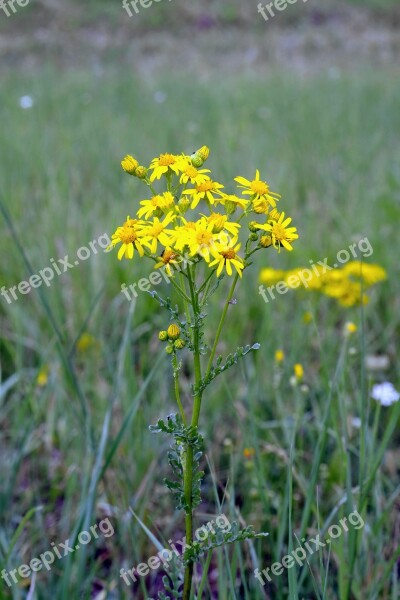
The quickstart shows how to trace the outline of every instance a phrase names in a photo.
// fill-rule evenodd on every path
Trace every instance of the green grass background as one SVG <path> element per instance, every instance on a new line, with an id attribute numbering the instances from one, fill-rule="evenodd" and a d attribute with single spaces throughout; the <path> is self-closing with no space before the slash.
<path id="1" fill-rule="evenodd" d="M 301 233 L 294 253 L 268 254 L 257 260 L 236 293 L 220 348 L 223 355 L 243 344 L 261 342 L 261 350 L 207 391 L 201 423 L 213 476 L 208 467 L 199 523 L 216 513 L 215 494 L 223 502 L 222 511 L 270 534 L 266 541 L 214 553 L 217 577 L 205 597 L 231 598 L 384 599 L 394 600 L 399 594 L 396 562 L 398 558 L 399 424 L 400 404 L 379 410 L 367 393 L 372 383 L 387 379 L 398 385 L 399 296 L 397 239 L 400 199 L 400 85 L 395 66 L 378 72 L 363 65 L 356 73 L 330 71 L 306 77 L 278 70 L 203 78 L 176 71 L 144 78 L 119 66 L 117 60 L 100 72 L 76 68 L 60 72 L 49 64 L 31 73 L 8 68 L 1 76 L 0 195 L 8 220 L 3 219 L 0 246 L 2 257 L 1 284 L 8 288 L 48 265 L 51 257 L 62 258 L 106 232 L 111 233 L 146 195 L 139 182 L 124 175 L 118 162 L 125 153 L 133 153 L 145 163 L 161 151 L 190 152 L 205 143 L 211 147 L 209 165 L 218 181 L 229 182 L 238 174 L 250 177 L 257 166 L 283 198 L 282 203 Z M 119 569 L 147 560 L 156 549 L 128 511 L 130 505 L 160 540 L 183 537 L 182 522 L 164 488 L 166 441 L 150 434 L 146 426 L 174 410 L 168 359 L 156 336 L 168 319 L 146 293 L 130 304 L 120 292 L 122 282 L 132 283 L 149 272 L 147 263 L 117 260 L 115 253 L 95 255 L 45 287 L 9 305 L 0 299 L 1 349 L 0 440 L 2 471 L 0 502 L 0 566 L 10 570 L 110 514 L 116 532 L 113 537 L 89 545 L 37 576 L 32 598 L 151 598 L 157 584 L 148 577 L 134 593 L 120 581 Z M 368 237 L 375 251 L 369 260 L 386 268 L 389 280 L 375 289 L 366 310 L 340 308 L 327 299 L 289 293 L 266 306 L 258 292 L 258 271 L 264 266 L 291 268 L 334 256 L 362 236 Z M 331 556 L 314 555 L 309 565 L 274 580 L 265 595 L 251 573 L 258 564 L 264 568 L 281 559 L 295 540 L 290 533 L 311 537 L 350 512 L 357 507 L 367 524 L 358 534 L 343 535 L 331 548 Z M 386 354 L 391 359 L 388 371 L 371 373 L 363 368 L 365 354 Z M 308 392 L 293 389 L 288 382 L 295 362 L 303 363 Z M 211 332 L 215 329 L 226 287 L 207 306 Z M 84 330 L 95 337 L 98 345 L 81 354 L 75 343 Z M 26 598 L 27 586 L 14 586 L 11 591 L 0 581 L 0 598 Z M 273 360 L 275 349 L 284 348 L 286 357 L 279 382 Z M 341 329 L 346 320 L 354 320 L 360 329 L 347 343 Z M 41 389 L 35 381 L 39 368 L 49 366 L 49 383 Z M 18 98 L 30 93 L 36 102 L 31 110 L 20 110 Z M 184 361 L 184 388 L 189 402 L 191 364 Z M 254 462 L 243 459 L 243 447 L 255 447 Z M 305 325 L 302 316 L 307 309 L 313 313 L 313 323 Z M 17 532 L 23 517 L 34 507 L 44 507 L 28 517 Z M 361 430 L 351 425 L 352 417 L 362 417 Z M 166 101 L 157 103 L 154 93 L 163 91 Z M 227 437 L 234 443 L 230 451 L 224 443 Z M 171 294 L 167 285 L 159 293 Z"/>

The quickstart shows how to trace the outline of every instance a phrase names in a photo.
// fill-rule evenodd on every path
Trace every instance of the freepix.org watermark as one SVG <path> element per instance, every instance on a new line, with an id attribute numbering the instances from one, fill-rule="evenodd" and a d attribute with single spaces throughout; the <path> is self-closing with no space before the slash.
<path id="1" fill-rule="evenodd" d="M 0 9 L 5 13 L 7 17 L 10 17 L 11 15 L 16 13 L 18 9 L 18 7 L 22 7 L 21 8 L 25 7 L 29 4 L 30 0 L 0 0 Z"/>
<path id="2" fill-rule="evenodd" d="M 148 575 L 150 571 L 159 569 L 162 564 L 165 569 L 174 556 L 179 557 L 183 555 L 185 551 L 191 548 L 186 542 L 186 536 L 181 540 L 173 542 L 171 538 L 168 542 L 173 551 L 165 548 L 157 554 L 151 557 L 145 562 L 138 564 L 137 566 L 127 570 L 123 568 L 120 569 L 120 576 L 128 586 L 137 581 L 137 576 L 144 577 Z M 206 541 L 210 534 L 215 534 L 219 531 L 226 533 L 230 531 L 232 526 L 226 515 L 222 514 L 215 519 L 200 527 L 195 532 L 195 537 L 198 542 L 202 542 Z"/>
<path id="3" fill-rule="evenodd" d="M 298 273 L 290 276 L 286 281 L 282 280 L 266 289 L 264 285 L 259 285 L 259 293 L 267 304 L 271 300 L 276 300 L 274 289 L 279 295 L 284 295 L 291 289 L 295 289 L 301 286 L 309 288 L 309 282 L 322 276 L 329 271 L 336 269 L 350 261 L 351 258 L 357 258 L 360 252 L 363 258 L 369 258 L 373 253 L 373 248 L 367 237 L 366 237 L 351 245 L 347 249 L 343 249 L 338 252 L 336 256 L 336 261 L 331 267 L 328 263 L 328 257 L 316 263 L 312 260 L 309 261 L 311 268 L 299 269 Z M 267 296 L 268 291 L 269 297 Z"/>
<path id="4" fill-rule="evenodd" d="M 56 273 L 59 276 L 90 258 L 91 254 L 98 254 L 97 244 L 103 251 L 106 251 L 111 242 L 108 234 L 104 233 L 96 240 L 92 240 L 88 245 L 89 247 L 83 246 L 77 250 L 76 258 L 73 263 L 69 261 L 69 254 L 62 259 L 58 259 L 50 258 L 51 266 L 47 266 L 40 270 L 37 274 L 32 274 L 28 281 L 24 280 L 6 290 L 6 286 L 1 287 L 0 293 L 6 300 L 10 304 L 18 299 L 17 291 L 22 295 L 29 294 L 35 288 L 39 287 L 44 283 L 48 288 Z"/>
<path id="5" fill-rule="evenodd" d="M 162 0 L 122 0 L 122 5 L 124 9 L 125 9 L 130 18 L 133 16 L 132 8 L 137 15 L 140 11 L 140 7 L 139 9 L 138 4 L 143 8 L 150 8 L 153 4 L 153 2 L 159 2 Z"/>
<path id="6" fill-rule="evenodd" d="M 192 265 L 193 261 L 186 255 L 184 255 L 179 263 L 175 265 L 166 265 L 151 273 L 148 278 L 144 277 L 128 286 L 124 282 L 121 286 L 121 291 L 129 301 L 138 297 L 139 292 L 149 292 L 152 286 L 157 286 L 164 281 L 168 284 L 170 284 L 175 272 L 179 272 L 184 271 L 187 267 Z"/>
<path id="7" fill-rule="evenodd" d="M 340 537 L 343 533 L 349 530 L 348 523 L 354 530 L 358 530 L 365 526 L 364 521 L 356 509 L 355 511 L 340 520 L 339 524 L 330 526 L 327 532 L 329 536 L 322 542 L 319 534 L 314 538 L 310 538 L 307 542 L 304 537 L 301 542 L 305 542 L 304 547 L 300 546 L 287 555 L 282 558 L 281 562 L 277 562 L 262 571 L 255 568 L 254 575 L 261 585 L 265 586 L 264 576 L 268 582 L 272 581 L 270 573 L 274 576 L 278 577 L 282 575 L 285 569 L 290 569 L 297 564 L 298 566 L 302 567 L 309 557 L 322 548 L 328 547 L 332 542 Z"/>
<path id="8" fill-rule="evenodd" d="M 90 531 L 83 531 L 79 533 L 77 539 L 78 543 L 73 547 L 70 546 L 70 538 L 63 543 L 56 544 L 51 542 L 52 550 L 47 550 L 38 557 L 32 558 L 29 564 L 23 564 L 16 568 L 8 572 L 4 568 L 1 573 L 1 577 L 10 588 L 14 584 L 18 583 L 18 579 L 17 575 L 22 579 L 27 579 L 33 574 L 31 573 L 40 571 L 43 567 L 50 571 L 56 558 L 60 560 L 79 549 L 82 546 L 89 544 L 92 540 L 99 537 L 98 530 L 106 539 L 114 535 L 114 529 L 108 518 L 107 518 L 90 527 Z"/>
<path id="9" fill-rule="evenodd" d="M 258 12 L 262 15 L 266 22 L 267 21 L 275 16 L 277 11 L 282 12 L 287 9 L 289 5 L 295 4 L 300 0 L 275 0 L 272 2 L 267 3 L 269 4 L 264 5 L 260 2 L 257 7 Z M 309 0 L 301 0 L 305 3 Z"/>

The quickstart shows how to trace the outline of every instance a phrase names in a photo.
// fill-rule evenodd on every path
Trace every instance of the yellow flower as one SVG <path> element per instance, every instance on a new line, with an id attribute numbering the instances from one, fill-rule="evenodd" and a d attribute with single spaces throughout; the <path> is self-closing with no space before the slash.
<path id="1" fill-rule="evenodd" d="M 284 351 L 280 349 L 277 349 L 275 353 L 275 361 L 279 363 L 284 361 L 285 356 Z"/>
<path id="2" fill-rule="evenodd" d="M 260 198 L 253 201 L 252 208 L 253 211 L 258 214 L 268 214 L 270 207 L 270 205 L 268 201 L 264 198 Z"/>
<path id="3" fill-rule="evenodd" d="M 209 178 L 206 179 L 206 180 L 196 185 L 194 189 L 185 190 L 181 193 L 189 195 L 192 197 L 191 209 L 195 209 L 199 202 L 202 200 L 208 201 L 212 206 L 215 202 L 215 196 L 224 186 L 216 182 Z"/>
<path id="4" fill-rule="evenodd" d="M 249 202 L 248 201 L 238 197 L 235 195 L 231 195 L 220 193 L 221 198 L 217 200 L 217 202 L 223 204 L 227 213 L 227 214 L 231 214 L 235 212 L 235 211 L 238 206 L 244 210 L 247 206 Z"/>
<path id="5" fill-rule="evenodd" d="M 190 255 L 193 256 L 197 254 L 204 258 L 207 263 L 210 259 L 210 251 L 218 239 L 218 234 L 213 233 L 214 225 L 212 222 L 208 222 L 203 216 L 198 222 L 194 223 L 194 227 L 188 228 L 184 235 L 185 245 L 189 246 Z"/>
<path id="6" fill-rule="evenodd" d="M 260 282 L 268 285 L 272 285 L 277 283 L 285 278 L 286 272 L 283 270 L 278 270 L 271 268 L 265 268 L 261 270 L 259 278 Z"/>
<path id="7" fill-rule="evenodd" d="M 78 352 L 83 353 L 87 351 L 90 348 L 98 345 L 98 343 L 95 337 L 90 334 L 86 332 L 79 337 L 79 338 L 77 342 L 76 348 Z"/>
<path id="8" fill-rule="evenodd" d="M 170 192 L 166 192 L 161 195 L 156 195 L 149 199 L 141 201 L 140 204 L 142 207 L 138 210 L 137 214 L 140 219 L 143 215 L 146 219 L 153 215 L 160 217 L 163 213 L 173 208 L 174 204 L 174 197 Z"/>
<path id="9" fill-rule="evenodd" d="M 212 172 L 210 170 L 206 169 L 199 170 L 190 163 L 187 163 L 182 169 L 182 174 L 180 178 L 180 184 L 186 184 L 190 182 L 192 184 L 199 184 L 204 182 L 209 177 L 204 174 Z"/>
<path id="10" fill-rule="evenodd" d="M 250 447 L 251 448 L 244 448 L 243 453 L 244 458 L 249 459 L 251 459 L 255 454 L 255 452 L 254 448 Z"/>
<path id="11" fill-rule="evenodd" d="M 43 387 L 48 383 L 49 373 L 49 369 L 48 365 L 44 365 L 39 371 L 37 376 L 36 378 L 36 382 L 38 386 Z"/>
<path id="12" fill-rule="evenodd" d="M 228 217 L 219 213 L 212 212 L 209 216 L 206 217 L 208 223 L 212 223 L 213 227 L 213 233 L 219 233 L 225 230 L 233 235 L 234 237 L 238 237 L 238 232 L 240 228 L 240 224 L 235 222 L 229 222 Z"/>
<path id="13" fill-rule="evenodd" d="M 156 269 L 160 268 L 165 267 L 165 270 L 169 277 L 173 277 L 173 266 L 177 266 L 179 264 L 177 259 L 180 255 L 176 253 L 169 247 L 166 247 L 155 266 Z"/>
<path id="14" fill-rule="evenodd" d="M 313 318 L 313 316 L 311 312 L 309 311 L 304 311 L 302 319 L 304 324 L 308 324 L 312 322 Z"/>
<path id="15" fill-rule="evenodd" d="M 285 218 L 285 213 L 282 212 L 278 221 L 271 220 L 266 225 L 260 225 L 260 228 L 271 233 L 273 246 L 279 250 L 282 246 L 289 251 L 294 250 L 290 243 L 298 238 L 297 229 L 294 227 L 288 227 L 292 220 L 291 218 Z"/>
<path id="16" fill-rule="evenodd" d="M 345 323 L 345 332 L 349 335 L 350 335 L 356 332 L 357 330 L 358 329 L 356 324 L 350 321 Z"/>
<path id="17" fill-rule="evenodd" d="M 251 180 L 247 180 L 246 178 L 238 176 L 234 180 L 240 184 L 238 187 L 246 190 L 241 193 L 244 195 L 249 195 L 253 200 L 257 200 L 262 199 L 267 200 L 272 207 L 276 207 L 276 202 L 281 196 L 278 194 L 271 191 L 267 183 L 260 180 L 260 175 L 259 170 L 256 170 L 256 174 L 255 179 Z"/>
<path id="18" fill-rule="evenodd" d="M 375 284 L 381 281 L 383 281 L 387 278 L 387 274 L 384 268 L 376 264 L 367 264 L 363 262 L 359 261 L 352 261 L 344 266 L 343 270 L 346 275 L 356 277 L 364 280 L 367 285 L 370 286 Z"/>
<path id="19" fill-rule="evenodd" d="M 138 161 L 133 157 L 130 155 L 126 155 L 122 161 L 121 160 L 121 165 L 124 171 L 128 173 L 128 174 L 135 175 L 136 170 L 139 165 Z"/>
<path id="20" fill-rule="evenodd" d="M 273 208 L 269 214 L 269 219 L 271 220 L 278 221 L 281 215 L 281 214 L 275 207 L 274 210 Z"/>
<path id="21" fill-rule="evenodd" d="M 154 158 L 151 162 L 150 167 L 153 171 L 150 177 L 150 181 L 152 182 L 156 179 L 160 179 L 162 175 L 166 175 L 169 172 L 173 172 L 177 175 L 182 167 L 182 158 L 173 154 L 165 153 L 166 154 L 161 154 L 158 158 Z"/>
<path id="22" fill-rule="evenodd" d="M 166 247 L 170 246 L 171 236 L 172 231 L 165 228 L 174 220 L 175 216 L 173 213 L 169 213 L 162 222 L 156 216 L 151 223 L 146 223 L 147 226 L 143 230 L 146 236 L 149 240 L 149 247 L 152 253 L 155 254 L 157 250 L 157 243 L 159 242 Z"/>
<path id="23" fill-rule="evenodd" d="M 216 265 L 218 265 L 216 273 L 219 278 L 224 266 L 229 277 L 233 274 L 232 265 L 233 265 L 240 278 L 244 267 L 243 259 L 237 254 L 242 244 L 233 245 L 235 244 L 235 239 L 227 244 L 222 244 L 218 242 L 211 248 L 211 252 L 215 260 L 209 263 L 210 268 Z"/>
<path id="24" fill-rule="evenodd" d="M 134 255 L 134 250 L 136 249 L 141 257 L 144 255 L 143 245 L 148 245 L 148 236 L 145 236 L 142 227 L 142 222 L 132 219 L 128 216 L 126 221 L 123 226 L 117 228 L 116 232 L 112 236 L 111 246 L 114 247 L 119 243 L 123 243 L 122 244 L 118 252 L 118 259 L 121 260 L 124 256 L 128 259 L 132 259 Z"/>
<path id="25" fill-rule="evenodd" d="M 294 372 L 295 376 L 298 381 L 302 380 L 304 376 L 304 372 L 303 368 L 301 364 L 298 363 L 294 365 Z"/>

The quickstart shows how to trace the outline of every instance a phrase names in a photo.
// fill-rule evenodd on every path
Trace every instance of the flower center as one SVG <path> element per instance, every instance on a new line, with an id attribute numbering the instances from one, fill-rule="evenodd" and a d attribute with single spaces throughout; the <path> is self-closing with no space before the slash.
<path id="1" fill-rule="evenodd" d="M 201 231 L 203 232 L 198 233 L 196 237 L 196 240 L 200 246 L 202 246 L 206 245 L 206 246 L 210 245 L 211 241 L 213 240 L 213 236 L 210 232 L 206 231 Z"/>
<path id="2" fill-rule="evenodd" d="M 163 232 L 164 228 L 165 227 L 161 224 L 157 224 L 153 226 L 150 233 L 153 237 L 157 237 Z"/>
<path id="3" fill-rule="evenodd" d="M 197 185 L 197 191 L 200 192 L 205 192 L 210 191 L 214 189 L 214 185 L 213 181 L 209 180 L 211 181 L 206 181 L 202 183 Z"/>
<path id="4" fill-rule="evenodd" d="M 118 234 L 122 242 L 126 244 L 133 243 L 138 237 L 137 232 L 131 227 L 123 227 L 122 231 Z"/>
<path id="5" fill-rule="evenodd" d="M 161 154 L 158 161 L 159 162 L 159 166 L 169 166 L 175 163 L 175 157 L 171 154 Z"/>
<path id="6" fill-rule="evenodd" d="M 267 184 L 261 181 L 253 181 L 251 184 L 251 190 L 252 190 L 254 194 L 261 195 L 259 196 L 264 195 L 268 193 L 269 189 Z"/>
<path id="7" fill-rule="evenodd" d="M 277 223 L 276 222 L 273 226 L 272 231 L 273 234 L 277 240 L 281 240 L 286 239 L 287 235 L 287 233 L 285 229 L 281 224 Z"/>
<path id="8" fill-rule="evenodd" d="M 226 260 L 231 260 L 235 258 L 236 254 L 233 248 L 231 248 L 221 252 L 221 254 L 225 259 Z"/>
<path id="9" fill-rule="evenodd" d="M 162 207 L 163 202 L 163 198 L 159 195 L 157 195 L 152 197 L 151 202 L 153 206 L 158 208 Z"/>
<path id="10" fill-rule="evenodd" d="M 161 258 L 164 263 L 165 264 L 166 264 L 174 260 L 178 255 L 179 254 L 177 254 L 171 250 L 165 250 Z"/>

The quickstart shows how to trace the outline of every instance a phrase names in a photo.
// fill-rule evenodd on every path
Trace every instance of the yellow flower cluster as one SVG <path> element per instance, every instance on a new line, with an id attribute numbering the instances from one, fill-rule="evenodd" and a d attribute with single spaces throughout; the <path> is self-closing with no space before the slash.
<path id="1" fill-rule="evenodd" d="M 226 193 L 223 185 L 212 178 L 210 169 L 201 169 L 209 154 L 209 149 L 204 146 L 190 156 L 165 153 L 153 159 L 148 167 L 141 166 L 135 158 L 129 155 L 122 160 L 121 165 L 125 172 L 142 180 L 149 188 L 151 196 L 138 202 L 135 218 L 128 216 L 126 220 L 113 234 L 111 248 L 119 244 L 118 259 L 132 259 L 136 251 L 140 257 L 147 256 L 155 261 L 155 268 L 165 267 L 170 277 L 179 263 L 185 257 L 197 262 L 203 261 L 220 276 L 224 269 L 229 276 L 235 271 L 241 277 L 248 257 L 255 252 L 272 246 L 280 252 L 281 247 L 292 251 L 292 242 L 298 238 L 296 227 L 290 227 L 291 219 L 275 208 L 280 196 L 271 191 L 267 183 L 261 180 L 258 169 L 253 180 L 236 176 L 237 195 Z M 250 221 L 247 241 L 242 254 L 239 236 L 245 216 Z M 164 177 L 164 190 L 156 191 L 153 185 Z"/>
<path id="2" fill-rule="evenodd" d="M 325 266 L 313 265 L 312 269 L 297 269 L 286 271 L 269 268 L 261 270 L 259 280 L 266 285 L 274 285 L 282 280 L 290 289 L 305 289 L 318 292 L 334 299 L 342 306 L 349 307 L 359 304 L 365 304 L 370 300 L 364 290 L 386 279 L 386 271 L 380 266 L 376 264 L 369 264 L 359 261 L 351 261 L 341 268 L 329 269 Z"/>

